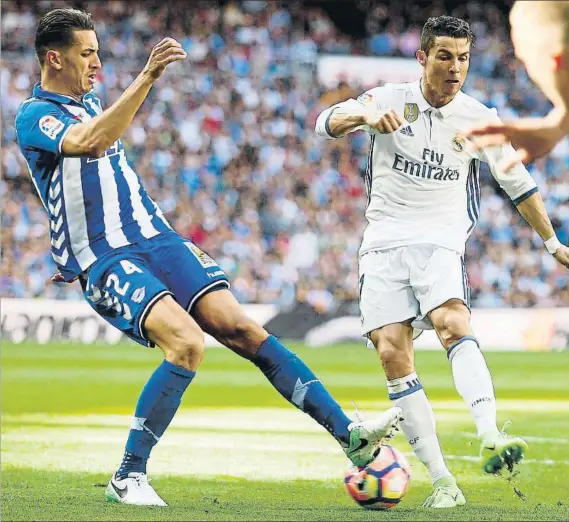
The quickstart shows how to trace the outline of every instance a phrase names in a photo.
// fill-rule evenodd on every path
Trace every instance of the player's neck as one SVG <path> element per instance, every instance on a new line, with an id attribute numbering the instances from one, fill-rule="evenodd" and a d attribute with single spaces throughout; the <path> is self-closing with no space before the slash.
<path id="1" fill-rule="evenodd" d="M 83 96 L 75 93 L 70 90 L 64 83 L 55 78 L 50 78 L 42 74 L 40 81 L 40 85 L 43 90 L 55 93 L 72 98 L 77 101 L 81 101 Z"/>
<path id="2" fill-rule="evenodd" d="M 431 106 L 435 108 L 439 108 L 451 102 L 455 95 L 443 95 L 435 90 L 426 82 L 424 77 L 422 77 L 420 83 L 421 90 L 423 95 L 425 99 Z"/>

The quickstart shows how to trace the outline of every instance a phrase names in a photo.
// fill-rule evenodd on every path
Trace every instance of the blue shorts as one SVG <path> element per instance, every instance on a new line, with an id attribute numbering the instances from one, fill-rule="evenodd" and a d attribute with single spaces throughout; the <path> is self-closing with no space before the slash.
<path id="1" fill-rule="evenodd" d="M 81 280 L 86 300 L 98 314 L 133 340 L 143 345 L 153 347 L 154 345 L 146 336 L 143 326 L 145 320 L 153 305 L 165 295 L 172 295 L 176 302 L 189 312 L 198 299 L 210 290 L 230 287 L 228 278 L 215 261 L 190 241 L 171 231 L 137 243 L 119 248 L 102 257 L 93 264 L 88 272 L 87 278 Z"/>

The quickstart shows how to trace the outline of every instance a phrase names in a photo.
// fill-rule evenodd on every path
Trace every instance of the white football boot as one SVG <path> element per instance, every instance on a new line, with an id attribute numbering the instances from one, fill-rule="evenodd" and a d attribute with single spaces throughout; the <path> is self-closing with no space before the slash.
<path id="1" fill-rule="evenodd" d="M 382 443 L 385 443 L 394 436 L 395 431 L 399 429 L 398 424 L 403 419 L 401 407 L 392 407 L 375 419 L 365 421 L 361 420 L 351 423 L 348 427 L 350 434 L 349 446 L 343 449 L 345 453 L 355 466 L 360 467 L 364 467 L 372 461 L 376 456 Z"/>
<path id="2" fill-rule="evenodd" d="M 455 478 L 451 476 L 440 479 L 433 484 L 433 492 L 425 501 L 421 507 L 436 508 L 452 508 L 458 506 L 466 505 L 466 500 L 462 492 L 457 485 Z"/>
<path id="3" fill-rule="evenodd" d="M 506 434 L 505 429 L 512 423 L 508 420 L 504 425 L 501 432 L 491 432 L 481 436 L 481 445 L 480 456 L 484 458 L 483 467 L 484 472 L 490 474 L 500 474 L 504 467 L 512 474 L 515 466 L 521 462 L 529 445 L 524 440 L 518 437 L 511 437 Z"/>
<path id="4" fill-rule="evenodd" d="M 105 491 L 105 499 L 111 502 L 115 502 L 132 505 L 147 506 L 158 506 L 167 507 L 166 503 L 156 492 L 150 484 L 146 474 L 139 472 L 130 472 L 127 477 L 121 480 L 117 479 L 115 473 L 112 477 Z"/>

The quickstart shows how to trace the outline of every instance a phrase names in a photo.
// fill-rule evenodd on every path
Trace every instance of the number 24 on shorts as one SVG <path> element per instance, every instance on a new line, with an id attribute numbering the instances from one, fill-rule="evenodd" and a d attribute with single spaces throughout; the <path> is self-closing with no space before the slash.
<path id="1" fill-rule="evenodd" d="M 88 298 L 99 306 L 104 308 L 111 309 L 115 311 L 128 321 L 132 319 L 132 315 L 129 305 L 124 302 L 122 304 L 116 296 L 111 296 L 106 290 L 103 295 L 100 290 L 95 286 L 91 286 L 91 294 Z M 111 273 L 107 278 L 105 285 L 106 288 L 112 288 L 119 296 L 125 296 L 129 288 L 131 283 L 128 281 L 121 285 L 119 277 L 116 273 Z M 121 260 L 120 264 L 126 275 L 130 275 L 134 273 L 144 273 L 139 267 L 127 260 Z M 136 296 L 140 300 L 144 295 L 139 292 L 140 296 Z M 137 292 L 136 290 L 132 297 L 134 298 Z"/>
<path id="2" fill-rule="evenodd" d="M 130 282 L 126 282 L 121 288 L 118 275 L 112 272 L 108 277 L 105 284 L 106 288 L 112 287 L 119 295 L 124 296 L 128 290 L 130 286 Z M 121 260 L 120 263 L 126 275 L 130 275 L 134 273 L 142 273 L 143 271 L 131 262 L 127 260 Z"/>

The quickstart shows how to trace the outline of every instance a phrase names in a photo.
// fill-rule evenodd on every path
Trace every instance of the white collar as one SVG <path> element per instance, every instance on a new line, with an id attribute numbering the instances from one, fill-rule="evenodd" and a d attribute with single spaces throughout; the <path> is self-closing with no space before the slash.
<path id="1" fill-rule="evenodd" d="M 455 112 L 462 104 L 464 94 L 460 90 L 456 95 L 449 103 L 439 108 L 434 108 L 425 98 L 422 92 L 421 85 L 421 79 L 411 83 L 411 92 L 413 96 L 413 99 L 421 112 L 431 109 L 436 112 L 439 111 L 443 118 L 446 118 Z"/>

